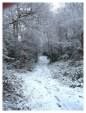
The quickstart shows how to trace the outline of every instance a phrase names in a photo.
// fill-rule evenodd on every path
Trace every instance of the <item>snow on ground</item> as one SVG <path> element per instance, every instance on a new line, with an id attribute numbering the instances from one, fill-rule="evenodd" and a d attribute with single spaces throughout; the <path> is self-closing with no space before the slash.
<path id="1" fill-rule="evenodd" d="M 44 56 L 40 56 L 39 59 L 39 61 L 36 67 L 33 71 L 34 72 L 19 73 L 15 73 L 18 75 L 16 76 L 22 77 L 23 81 L 24 81 L 23 86 L 23 91 L 27 101 L 29 102 L 27 103 L 31 110 L 61 110 L 59 109 L 64 110 L 82 110 L 83 108 L 83 93 L 82 91 L 77 89 L 78 88 L 70 88 L 66 86 L 65 86 L 59 82 L 55 79 L 52 78 L 52 74 L 48 67 L 49 60 Z"/>
<path id="2" fill-rule="evenodd" d="M 74 87 L 72 88 L 78 87 L 78 89 L 82 89 L 83 91 L 83 61 L 81 60 L 77 61 L 69 60 L 65 61 L 64 60 L 60 61 L 53 63 L 48 66 L 50 71 L 51 71 L 52 78 L 58 80 L 59 83 L 61 80 L 61 84 L 66 85 L 70 87 Z"/>

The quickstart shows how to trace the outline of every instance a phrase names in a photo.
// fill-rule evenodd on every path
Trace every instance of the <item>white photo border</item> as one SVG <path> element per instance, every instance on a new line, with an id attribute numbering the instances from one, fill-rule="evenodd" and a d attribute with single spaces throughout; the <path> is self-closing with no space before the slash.
<path id="1" fill-rule="evenodd" d="M 22 113 L 23 112 L 33 112 L 31 113 L 38 112 L 36 113 L 40 112 L 38 113 L 46 112 L 46 113 L 50 112 L 54 113 L 53 112 L 61 113 L 65 112 L 63 113 L 70 113 L 74 112 L 75 113 L 79 113 L 77 112 L 82 113 L 82 112 L 86 113 L 86 89 L 85 91 L 86 85 L 86 68 L 85 70 L 86 66 L 86 48 L 85 50 L 86 46 L 86 37 L 85 39 L 86 35 L 86 20 L 85 22 L 86 18 L 86 8 L 85 10 L 86 6 L 86 0 L 0 0 L 0 25 L 1 23 L 0 28 L 0 112 L 4 113 L 5 112 L 14 112 L 14 113 L 18 112 Z M 2 71 L 3 65 L 2 61 L 3 51 L 2 53 L 3 49 L 3 42 L 2 44 L 3 38 L 2 27 L 3 19 L 2 12 L 3 14 L 2 7 L 2 3 L 5 2 L 17 2 L 21 3 L 22 2 L 27 2 L 25 3 L 29 2 L 27 3 L 32 2 L 47 2 L 45 3 L 50 2 L 62 2 L 60 3 L 68 2 L 66 3 L 75 2 L 79 2 L 80 4 L 80 2 L 84 3 L 84 23 L 83 21 L 84 27 L 84 110 L 80 111 L 75 110 L 77 111 L 72 111 L 68 110 L 70 111 L 66 110 L 68 111 L 63 110 L 62 112 L 62 110 L 58 111 L 60 110 L 56 111 L 3 111 L 2 108 L 2 102 L 3 104 L 2 99 L 3 95 L 2 94 L 2 88 L 3 90 L 2 86 L 3 88 L 2 84 L 3 80 L 2 79 L 2 75 L 3 69 Z"/>

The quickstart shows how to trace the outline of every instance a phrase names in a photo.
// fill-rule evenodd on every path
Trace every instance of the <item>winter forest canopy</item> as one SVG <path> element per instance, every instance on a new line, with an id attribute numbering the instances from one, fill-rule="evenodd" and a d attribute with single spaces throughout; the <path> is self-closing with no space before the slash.
<path id="1" fill-rule="evenodd" d="M 66 3 L 63 5 L 54 10 L 53 11 L 54 7 L 53 4 L 47 3 L 32 3 L 24 4 L 26 3 L 22 3 L 20 4 L 16 4 L 8 8 L 3 11 L 3 24 L 4 50 L 4 58 L 12 58 L 19 61 L 24 61 L 23 59 L 25 56 L 28 61 L 30 58 L 36 61 L 39 54 L 43 54 L 43 53 L 47 54 L 52 60 L 53 55 L 51 54 L 57 54 L 54 56 L 58 57 L 56 60 L 58 60 L 58 58 L 64 55 L 66 51 L 66 49 L 78 50 L 78 53 L 80 48 L 81 52 L 82 52 L 82 42 L 81 35 L 83 32 L 83 4 L 81 3 Z M 76 56 L 74 55 L 69 55 L 72 54 L 71 51 L 72 50 L 67 51 L 70 52 L 68 55 L 69 58 Z M 75 57 L 79 57 L 82 55 L 79 55 Z"/>
<path id="2" fill-rule="evenodd" d="M 11 72 L 8 70 L 26 70 L 31 72 L 32 71 L 33 72 L 34 68 L 38 63 L 39 65 L 39 57 L 42 56 L 46 56 L 49 61 L 48 63 L 50 66 L 50 71 L 54 71 L 55 67 L 58 72 L 53 72 L 58 74 L 52 77 L 55 79 L 58 79 L 57 75 L 63 79 L 63 74 L 66 78 L 70 77 L 72 81 L 77 81 L 78 79 L 80 83 L 79 86 L 82 87 L 81 83 L 83 82 L 83 32 L 84 34 L 83 25 L 83 3 L 59 3 L 55 4 L 51 3 L 15 3 L 10 5 L 8 7 L 4 5 L 2 6 L 6 7 L 3 10 L 3 65 L 4 63 L 3 68 L 4 73 L 3 80 L 3 86 L 4 90 L 3 92 L 4 98 L 4 102 L 9 100 L 7 96 L 8 92 L 12 97 L 16 91 L 21 92 L 20 90 L 21 85 L 19 85 L 17 82 L 14 86 L 11 82 L 15 80 L 14 76 L 10 75 L 15 71 Z M 57 63 L 59 67 L 63 65 L 64 69 L 59 73 L 58 71 L 60 68 L 57 69 L 55 64 L 53 63 Z M 71 84 L 70 80 L 69 78 L 68 83 L 70 83 L 70 87 L 75 87 L 78 85 L 72 84 Z M 4 106 L 4 110 L 10 108 L 5 102 Z M 16 87 L 17 83 L 18 84 L 19 88 L 14 91 L 12 88 Z M 8 89 L 12 90 L 12 92 L 11 93 Z M 77 72 L 79 74 L 74 74 Z M 10 89 L 10 84 L 12 87 Z M 71 67 L 71 66 L 75 66 L 76 67 Z M 46 59 L 45 60 L 47 63 Z M 62 64 L 60 63 L 63 62 Z M 71 70 L 72 72 L 69 71 Z M 13 101 L 15 100 L 10 100 Z M 26 105 L 25 108 L 26 109 Z"/>

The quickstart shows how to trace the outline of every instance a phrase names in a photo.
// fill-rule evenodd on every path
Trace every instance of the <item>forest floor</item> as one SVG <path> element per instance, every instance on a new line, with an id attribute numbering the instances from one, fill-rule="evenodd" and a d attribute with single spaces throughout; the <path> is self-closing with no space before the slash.
<path id="1" fill-rule="evenodd" d="M 25 97 L 26 101 L 24 104 L 25 107 L 25 103 L 30 109 L 31 110 L 83 110 L 83 88 L 79 87 L 70 87 L 70 84 L 73 82 L 70 82 L 64 78 L 60 79 L 59 75 L 56 80 L 53 74 L 56 74 L 55 71 L 59 74 L 60 73 L 61 75 L 64 69 L 62 66 L 62 64 L 60 61 L 59 67 L 60 65 L 59 69 L 55 68 L 57 64 L 57 63 L 52 64 L 48 65 L 49 61 L 46 56 L 40 56 L 39 59 L 39 61 L 36 66 L 32 72 L 27 71 L 25 72 L 17 72 L 13 73 L 19 78 L 22 78 L 23 82 L 23 93 Z M 23 107 L 19 101 L 18 106 Z M 67 82 L 62 82 L 62 81 L 66 81 Z M 10 107 L 9 109 L 11 109 Z M 65 66 L 65 63 L 64 64 Z"/>

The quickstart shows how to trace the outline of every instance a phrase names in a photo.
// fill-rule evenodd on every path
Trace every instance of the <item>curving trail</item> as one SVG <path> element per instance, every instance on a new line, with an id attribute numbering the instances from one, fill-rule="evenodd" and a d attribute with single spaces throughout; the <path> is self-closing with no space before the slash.
<path id="1" fill-rule="evenodd" d="M 64 110 L 82 110 L 83 108 L 83 96 L 81 91 L 75 88 L 75 89 L 67 87 L 68 86 L 64 86 L 56 80 L 52 78 L 51 72 L 50 71 L 48 67 L 48 64 L 49 60 L 44 56 L 40 56 L 39 59 L 39 61 L 36 67 L 33 72 L 29 72 L 20 74 L 19 76 L 21 76 L 24 81 L 23 88 L 24 94 L 28 102 L 27 103 L 29 107 L 30 105 L 31 110 L 61 110 L 59 109 Z"/>

